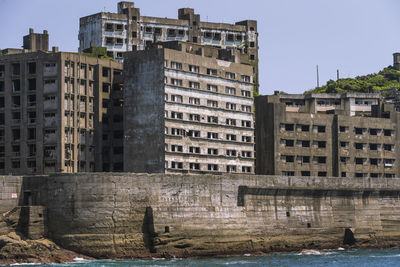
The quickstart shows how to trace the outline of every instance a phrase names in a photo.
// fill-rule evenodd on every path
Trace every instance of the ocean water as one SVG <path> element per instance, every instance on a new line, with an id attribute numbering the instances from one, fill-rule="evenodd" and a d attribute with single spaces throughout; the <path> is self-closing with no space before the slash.
<path id="1" fill-rule="evenodd" d="M 302 267 L 319 266 L 338 266 L 345 267 L 354 266 L 358 267 L 367 266 L 385 267 L 386 266 L 400 266 L 400 249 L 370 249 L 366 250 L 324 250 L 322 255 L 307 255 L 300 253 L 276 253 L 265 256 L 248 256 L 219 258 L 197 259 L 185 259 L 165 260 L 161 259 L 147 260 L 106 260 L 84 261 L 76 258 L 76 262 L 67 264 L 18 264 L 18 266 L 60 267 L 109 267 L 113 266 L 120 267 L 142 266 L 153 267 L 167 267 L 171 266 L 186 267 L 197 267 L 248 266 L 254 267 L 265 266 L 277 267 L 296 266 Z"/>

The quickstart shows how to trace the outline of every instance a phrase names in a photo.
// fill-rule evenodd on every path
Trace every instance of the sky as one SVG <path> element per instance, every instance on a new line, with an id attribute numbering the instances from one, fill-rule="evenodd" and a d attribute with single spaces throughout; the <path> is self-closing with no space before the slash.
<path id="1" fill-rule="evenodd" d="M 192 7 L 201 17 L 201 21 L 232 23 L 248 19 L 258 20 L 259 44 L 260 94 L 271 94 L 276 90 L 292 93 L 302 93 L 316 86 L 316 66 L 319 66 L 320 85 L 331 79 L 336 79 L 337 68 L 341 78 L 353 77 L 376 72 L 393 63 L 392 54 L 400 51 L 400 1 L 395 0 L 242 0 L 135 0 L 135 7 L 141 8 L 141 15 L 173 18 L 177 18 L 177 9 L 184 7 Z M 30 28 L 34 28 L 35 32 L 41 32 L 46 28 L 50 36 L 50 46 L 58 46 L 61 51 L 77 52 L 78 44 L 79 18 L 103 11 L 110 12 L 117 12 L 117 0 L 0 0 L 0 49 L 22 47 L 22 35 L 27 35 Z"/>

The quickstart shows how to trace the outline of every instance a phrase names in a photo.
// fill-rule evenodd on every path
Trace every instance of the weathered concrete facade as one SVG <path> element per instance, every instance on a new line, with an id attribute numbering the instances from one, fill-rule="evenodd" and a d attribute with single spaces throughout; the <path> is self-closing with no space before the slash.
<path id="1" fill-rule="evenodd" d="M 197 44 L 215 46 L 221 48 L 238 48 L 244 52 L 255 69 L 254 74 L 254 82 L 256 90 L 258 90 L 258 41 L 257 22 L 253 20 L 248 20 L 237 22 L 235 24 L 204 22 L 200 21 L 200 15 L 194 13 L 194 10 L 190 8 L 183 8 L 178 10 L 178 19 L 174 19 L 142 16 L 139 8 L 135 8 L 133 2 L 124 2 L 118 2 L 118 13 L 103 12 L 81 18 L 80 20 L 79 39 L 80 43 L 79 48 L 81 52 L 90 47 L 91 43 L 100 47 L 106 47 L 108 51 L 108 55 L 120 61 L 123 61 L 123 52 L 139 50 L 143 50 L 148 46 L 155 42 L 172 41 L 178 41 L 191 42 Z"/>
<path id="2" fill-rule="evenodd" d="M 279 95 L 256 97 L 257 151 L 256 173 L 260 174 L 298 176 L 315 176 L 356 177 L 383 177 L 388 178 L 399 177 L 400 173 L 397 161 L 399 157 L 398 138 L 399 113 L 395 109 L 393 104 L 383 103 L 377 95 L 359 94 L 352 94 L 348 102 L 349 96 L 326 95 L 303 96 Z M 317 104 L 322 98 L 332 104 L 322 106 Z M 302 104 L 295 105 L 295 101 Z"/>
<path id="3" fill-rule="evenodd" d="M 0 56 L 0 173 L 9 173 L 16 174 L 91 171 L 101 171 L 103 159 L 102 146 L 109 140 L 103 136 L 109 131 L 102 117 L 107 116 L 107 110 L 114 102 L 110 100 L 111 89 L 115 79 L 122 76 L 122 65 L 116 62 L 85 56 L 75 53 L 58 52 L 58 48 L 53 48 L 52 52 L 39 50 L 16 50 L 11 53 Z M 121 167 L 117 170 L 122 170 L 122 148 L 120 152 Z M 122 147 L 122 133 L 119 138 Z M 30 42 L 35 42 L 33 37 Z M 122 99 L 121 93 L 118 99 Z M 120 127 L 122 132 L 122 121 Z"/>
<path id="4" fill-rule="evenodd" d="M 255 175 L 218 175 L 102 174 L 91 174 L 59 175 L 47 177 L 24 177 L 20 195 L 25 196 L 24 192 L 30 192 L 33 205 L 46 207 L 45 227 L 47 236 L 65 248 L 96 257 L 194 256 L 276 251 L 309 248 L 334 248 L 353 243 L 344 237 L 347 230 L 354 234 L 355 245 L 376 247 L 398 245 L 400 240 L 398 207 L 400 196 L 400 179 L 340 178 L 259 176 Z"/>
<path id="5" fill-rule="evenodd" d="M 182 42 L 158 43 L 148 50 L 127 53 L 124 62 L 125 79 L 124 84 L 124 128 L 125 132 L 124 147 L 124 171 L 156 173 L 171 172 L 199 173 L 210 172 L 233 172 L 254 173 L 254 133 L 253 112 L 252 67 L 240 51 L 219 50 L 212 47 L 196 45 Z"/>

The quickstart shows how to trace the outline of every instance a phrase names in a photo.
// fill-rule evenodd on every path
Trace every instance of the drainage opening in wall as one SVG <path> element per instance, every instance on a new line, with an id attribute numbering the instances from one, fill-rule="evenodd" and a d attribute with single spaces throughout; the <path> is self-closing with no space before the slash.
<path id="1" fill-rule="evenodd" d="M 311 223 L 307 223 L 307 228 L 311 228 Z"/>
<path id="2" fill-rule="evenodd" d="M 165 226 L 165 233 L 169 233 L 170 231 L 170 230 L 169 226 Z"/>

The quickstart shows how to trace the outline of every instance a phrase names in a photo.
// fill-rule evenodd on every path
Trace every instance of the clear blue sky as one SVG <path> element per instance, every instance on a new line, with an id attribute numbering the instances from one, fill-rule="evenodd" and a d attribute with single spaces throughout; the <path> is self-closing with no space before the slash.
<path id="1" fill-rule="evenodd" d="M 199 0 L 195 1 L 183 0 L 136 0 L 135 6 L 141 8 L 141 15 L 150 16 L 177 18 L 177 8 L 192 7 L 200 15 L 202 21 L 222 22 L 233 23 L 240 20 L 253 19 L 258 20 L 260 68 L 260 93 L 271 94 L 275 89 L 292 93 L 300 93 L 316 86 L 316 65 L 319 65 L 321 84 L 336 77 L 336 69 L 340 70 L 341 77 L 349 77 L 376 72 L 384 67 L 392 64 L 392 53 L 400 50 L 400 1 L 396 0 L 262 0 Z M 103 11 L 116 12 L 117 0 L 0 0 L 0 48 L 17 47 L 22 46 L 22 36 L 27 34 L 31 26 L 37 33 L 47 29 L 50 35 L 50 46 L 59 46 L 62 51 L 77 51 L 78 43 L 79 17 Z"/>

